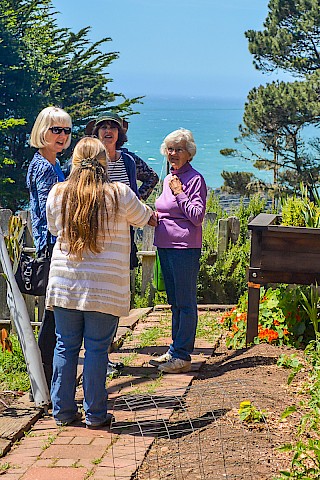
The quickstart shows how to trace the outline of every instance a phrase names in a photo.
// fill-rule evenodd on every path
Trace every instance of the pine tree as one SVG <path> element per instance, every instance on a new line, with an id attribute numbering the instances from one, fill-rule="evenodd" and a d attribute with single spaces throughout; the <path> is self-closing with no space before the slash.
<path id="1" fill-rule="evenodd" d="M 89 26 L 75 33 L 66 28 L 58 28 L 54 9 L 51 0 L 0 0 L 0 187 L 1 191 L 0 202 L 1 206 L 14 210 L 25 206 L 28 201 L 28 193 L 25 187 L 25 177 L 28 164 L 34 153 L 28 144 L 28 137 L 35 119 L 41 109 L 49 105 L 57 105 L 66 110 L 72 117 L 75 128 L 75 140 L 79 138 L 88 119 L 94 116 L 110 104 L 118 101 L 115 111 L 132 113 L 132 105 L 140 99 L 128 99 L 121 93 L 116 94 L 108 89 L 111 80 L 106 72 L 107 67 L 119 57 L 117 52 L 103 53 L 100 48 L 112 39 L 106 37 L 92 44 L 88 39 Z"/>

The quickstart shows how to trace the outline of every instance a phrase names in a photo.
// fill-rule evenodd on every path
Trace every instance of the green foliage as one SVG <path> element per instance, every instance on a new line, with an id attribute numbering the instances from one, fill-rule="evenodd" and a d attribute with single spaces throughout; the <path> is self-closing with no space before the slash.
<path id="1" fill-rule="evenodd" d="M 255 152 L 249 151 L 248 159 L 256 163 L 256 167 L 274 171 L 274 184 L 280 184 L 284 190 L 298 188 L 301 181 L 307 184 L 314 184 L 318 179 L 318 160 L 306 154 L 306 147 L 301 138 L 301 131 L 304 126 L 315 123 L 319 120 L 320 110 L 317 94 L 319 83 L 318 79 L 313 81 L 294 82 L 290 83 L 277 81 L 257 88 L 253 88 L 249 93 L 245 108 L 243 119 L 243 124 L 240 128 L 240 134 L 239 141 L 258 141 L 268 155 L 262 157 Z"/>
<path id="2" fill-rule="evenodd" d="M 157 340 L 162 337 L 167 337 L 171 335 L 171 321 L 168 315 L 167 317 L 162 318 L 159 325 L 147 329 L 140 334 L 137 342 L 136 349 L 140 349 L 148 346 L 157 345 Z"/>
<path id="3" fill-rule="evenodd" d="M 13 334 L 10 337 L 13 349 L 13 353 L 8 353 L 10 352 L 0 350 L 0 390 L 8 390 L 26 391 L 30 388 L 30 384 L 26 366 L 22 350 L 17 336 Z"/>
<path id="4" fill-rule="evenodd" d="M 265 210 L 266 201 L 258 195 L 254 195 L 250 198 L 250 202 L 247 206 L 241 201 L 239 206 L 230 213 L 240 219 L 240 233 L 237 242 L 234 244 L 230 242 L 228 249 L 216 261 L 217 239 L 217 225 L 220 218 L 225 218 L 229 215 L 223 210 L 219 204 L 219 199 L 212 191 L 208 199 L 207 210 L 218 214 L 213 223 L 209 222 L 204 226 L 203 233 L 203 244 L 198 283 L 198 297 L 200 303 L 236 303 L 241 295 L 247 288 L 246 271 L 249 263 L 250 247 L 250 242 L 248 236 L 248 220 Z"/>
<path id="5" fill-rule="evenodd" d="M 196 337 L 205 339 L 205 340 L 213 343 L 217 339 L 220 332 L 221 328 L 217 321 L 217 319 L 212 316 L 212 313 L 208 312 L 199 316 L 196 334 Z"/>
<path id="6" fill-rule="evenodd" d="M 216 224 L 219 218 L 225 218 L 229 215 L 224 211 L 219 202 L 219 196 L 215 195 L 214 191 L 212 190 L 211 190 L 208 196 L 206 206 L 206 213 L 216 213 Z"/>
<path id="7" fill-rule="evenodd" d="M 318 339 L 310 342 L 306 348 L 305 353 L 306 360 L 309 366 L 308 373 L 308 379 L 304 389 L 308 392 L 307 400 L 300 401 L 300 406 L 302 414 L 298 428 L 298 439 L 295 443 L 285 444 L 279 449 L 284 452 L 292 452 L 292 458 L 289 470 L 280 472 L 280 476 L 276 480 L 292 479 L 315 480 L 319 480 L 320 464 L 320 441 L 319 437 L 320 417 L 320 344 Z M 288 414 L 298 410 L 296 406 L 290 406 L 283 414 L 284 418 Z"/>
<path id="8" fill-rule="evenodd" d="M 223 149 L 221 154 L 241 157 L 251 161 L 259 169 L 273 170 L 273 183 L 264 185 L 264 188 L 277 198 L 285 191 L 296 191 L 301 181 L 309 185 L 316 185 L 319 181 L 319 156 L 317 152 L 319 141 L 302 142 L 301 134 L 305 125 L 318 124 L 320 115 L 318 96 L 320 81 L 319 59 L 320 35 L 320 8 L 318 0 L 269 0 L 267 17 L 261 31 L 248 30 L 245 34 L 249 42 L 249 51 L 253 54 L 255 67 L 265 72 L 281 69 L 301 77 L 303 81 L 285 82 L 274 82 L 252 89 L 249 93 L 238 141 L 244 144 L 245 150 Z M 258 142 L 261 146 L 258 152 L 252 149 L 253 142 Z"/>
<path id="9" fill-rule="evenodd" d="M 8 469 L 9 471 L 10 465 L 10 463 L 6 462 L 0 465 L 0 474 L 2 474 L 6 472 Z"/>
<path id="10" fill-rule="evenodd" d="M 277 367 L 278 366 L 289 369 L 294 369 L 304 365 L 300 361 L 296 354 L 286 355 L 288 354 L 281 354 L 278 359 L 277 363 Z"/>
<path id="11" fill-rule="evenodd" d="M 8 236 L 5 236 L 4 238 L 10 259 L 12 264 L 14 274 L 17 270 L 21 252 L 22 248 L 22 237 L 24 229 L 23 227 L 21 218 L 17 216 L 11 216 L 9 221 L 8 230 Z"/>
<path id="12" fill-rule="evenodd" d="M 320 228 L 320 199 L 316 189 L 311 189 L 310 193 L 315 201 L 311 201 L 309 197 L 309 190 L 302 183 L 300 186 L 301 194 L 301 198 L 294 195 L 286 198 L 282 200 L 282 225 L 297 226 L 313 228 Z"/>
<path id="13" fill-rule="evenodd" d="M 28 137 L 35 119 L 41 109 L 52 104 L 60 106 L 71 114 L 75 128 L 74 141 L 82 134 L 83 128 L 88 119 L 104 109 L 109 108 L 109 104 L 120 100 L 119 104 L 112 107 L 116 111 L 132 113 L 132 104 L 139 102 L 139 98 L 128 100 L 121 94 L 117 94 L 109 90 L 109 85 L 112 80 L 108 78 L 107 67 L 119 57 L 117 52 L 102 53 L 107 44 L 111 39 L 107 37 L 93 43 L 88 40 L 89 26 L 75 33 L 66 28 L 57 27 L 56 14 L 52 0 L 39 0 L 32 2 L 21 0 L 0 0 L 0 95 L 1 99 L 0 110 L 0 168 L 1 206 L 15 211 L 25 206 L 28 199 L 25 183 L 25 173 L 33 153 L 28 144 Z M 65 158 L 71 153 L 66 152 Z"/>
<path id="14" fill-rule="evenodd" d="M 290 226 L 305 227 L 305 221 L 303 213 L 304 202 L 305 201 L 301 198 L 294 195 L 292 196 L 288 196 L 282 203 L 282 224 L 286 226 Z"/>
<path id="15" fill-rule="evenodd" d="M 149 285 L 147 286 L 146 291 L 143 296 L 141 292 L 142 276 L 142 268 L 140 264 L 135 270 L 135 290 L 132 308 L 145 308 L 149 306 L 153 305 L 168 304 L 166 292 L 155 292 L 153 300 L 151 302 L 151 286 Z"/>
<path id="16" fill-rule="evenodd" d="M 317 285 L 308 287 L 308 295 L 301 292 L 302 298 L 302 306 L 312 323 L 314 330 L 316 338 L 319 336 L 319 318 L 320 314 L 319 307 L 319 301 L 320 297 L 318 287 Z"/>
<path id="17" fill-rule="evenodd" d="M 259 194 L 255 194 L 250 197 L 249 205 L 245 205 L 242 199 L 241 200 L 239 206 L 231 211 L 232 215 L 236 216 L 240 221 L 240 234 L 238 244 L 245 244 L 248 238 L 248 223 L 250 218 L 254 218 L 260 213 L 265 211 L 266 205 L 266 199 Z"/>
<path id="18" fill-rule="evenodd" d="M 207 264 L 210 260 L 213 262 L 215 258 L 215 253 L 217 249 L 217 222 L 206 221 L 203 227 L 202 244 L 203 254 L 207 255 L 206 256 L 206 260 Z M 213 258 L 209 258 L 213 256 Z"/>
<path id="19" fill-rule="evenodd" d="M 250 243 L 248 239 L 243 245 L 235 245 L 231 244 L 226 252 L 212 265 L 210 259 L 215 257 L 211 256 L 208 250 L 204 250 L 200 263 L 200 269 L 198 281 L 198 295 L 200 303 L 235 303 L 241 294 L 246 288 L 246 269 L 249 263 Z"/>
<path id="20" fill-rule="evenodd" d="M 239 413 L 239 417 L 242 422 L 251 423 L 258 423 L 265 422 L 266 420 L 266 413 L 259 410 L 248 400 L 247 400 L 240 403 L 240 407 L 238 413 Z"/>
<path id="21" fill-rule="evenodd" d="M 222 187 L 222 191 L 225 191 L 232 194 L 239 194 L 247 197 L 251 194 L 250 184 L 255 177 L 253 173 L 247 172 L 240 172 L 238 171 L 234 172 L 222 171 L 221 175 L 224 181 L 224 183 Z M 222 153 L 222 154 L 226 154 L 226 152 Z"/>
<path id="22" fill-rule="evenodd" d="M 258 335 L 253 342 L 257 344 L 263 342 L 271 343 L 277 345 L 290 345 L 296 347 L 300 347 L 308 343 L 309 340 L 314 337 L 311 324 L 309 317 L 302 308 L 302 287 L 297 287 L 291 288 L 285 285 L 281 285 L 274 289 L 272 288 L 267 289 L 261 288 L 260 295 L 259 314 Z M 222 315 L 220 323 L 226 326 L 230 330 L 227 337 L 226 343 L 228 347 L 236 349 L 244 348 L 246 341 L 247 313 L 247 291 L 240 298 L 237 306 L 230 311 Z"/>
<path id="23" fill-rule="evenodd" d="M 291 405 L 287 407 L 286 407 L 284 411 L 281 415 L 281 420 L 282 420 L 293 414 L 293 413 L 297 411 L 297 409 L 296 405 Z"/>
<path id="24" fill-rule="evenodd" d="M 254 64 L 257 69 L 267 72 L 280 68 L 291 73 L 303 75 L 319 70 L 320 64 L 319 54 L 320 40 L 320 8 L 318 0 L 270 0 L 268 7 L 269 11 L 262 31 L 248 30 L 245 34 L 249 42 L 249 51 L 254 57 Z"/>
<path id="25" fill-rule="evenodd" d="M 134 308 L 145 308 L 149 306 L 150 300 L 150 286 L 149 283 L 143 296 L 140 294 L 135 293 L 134 298 Z"/>

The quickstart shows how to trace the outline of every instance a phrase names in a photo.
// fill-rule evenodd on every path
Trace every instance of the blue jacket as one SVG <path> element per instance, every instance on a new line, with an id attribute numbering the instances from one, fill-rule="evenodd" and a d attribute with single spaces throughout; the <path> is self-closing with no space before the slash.
<path id="1" fill-rule="evenodd" d="M 48 195 L 53 185 L 59 181 L 58 175 L 53 165 L 38 152 L 37 151 L 29 165 L 27 173 L 27 188 L 29 189 L 30 199 L 30 207 L 32 228 L 32 232 L 36 251 L 38 252 L 44 248 L 47 242 L 47 238 L 48 230 L 46 214 L 46 203 Z M 55 238 L 50 233 L 50 243 L 55 243 Z M 60 165 L 59 164 L 58 160 L 55 161 Z"/>
<path id="2" fill-rule="evenodd" d="M 126 154 L 133 158 L 136 166 L 136 177 L 141 183 L 138 189 L 138 197 L 145 201 L 149 197 L 159 180 L 157 173 L 145 162 L 139 156 L 132 152 L 128 151 L 128 148 L 121 148 L 122 155 Z"/>
<path id="3" fill-rule="evenodd" d="M 122 151 L 122 158 L 125 166 L 129 181 L 130 185 L 130 187 L 134 192 L 137 196 L 139 199 L 139 196 L 137 182 L 136 165 L 133 158 L 125 152 Z"/>

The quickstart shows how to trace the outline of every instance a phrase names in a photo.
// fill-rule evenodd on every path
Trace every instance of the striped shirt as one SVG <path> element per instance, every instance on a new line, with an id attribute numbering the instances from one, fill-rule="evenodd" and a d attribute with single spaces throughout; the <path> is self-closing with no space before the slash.
<path id="1" fill-rule="evenodd" d="M 120 157 L 117 161 L 111 162 L 111 160 L 108 164 L 108 176 L 110 181 L 113 182 L 117 182 L 117 181 L 125 184 L 130 187 L 130 183 L 128 175 L 125 166 L 122 156 L 120 156 Z"/>
<path id="2" fill-rule="evenodd" d="M 130 298 L 130 275 L 129 264 L 130 242 L 130 224 L 142 227 L 147 223 L 152 213 L 150 208 L 141 203 L 133 191 L 127 186 L 118 182 L 114 184 L 117 188 L 119 193 L 119 208 L 116 218 L 110 214 L 108 221 L 105 221 L 105 238 L 102 233 L 97 236 L 103 250 L 97 254 L 85 252 L 81 261 L 77 261 L 68 255 L 68 246 L 62 237 L 62 221 L 61 210 L 62 192 L 68 182 L 54 186 L 50 192 L 47 203 L 47 218 L 50 231 L 57 236 L 57 241 L 53 250 L 47 291 L 46 302 L 47 307 L 56 306 L 84 311 L 96 311 L 117 316 L 125 316 L 129 314 Z M 111 206 L 107 197 L 107 207 Z M 106 188 L 111 188 L 107 184 Z"/>

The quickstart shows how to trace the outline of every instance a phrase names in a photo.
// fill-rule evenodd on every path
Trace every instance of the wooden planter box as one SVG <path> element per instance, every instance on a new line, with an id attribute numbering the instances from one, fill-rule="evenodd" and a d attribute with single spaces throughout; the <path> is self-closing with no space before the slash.
<path id="1" fill-rule="evenodd" d="M 247 345 L 253 341 L 254 337 L 258 335 L 258 325 L 260 286 L 270 283 L 304 284 L 309 285 L 317 283 L 320 285 L 320 228 L 292 227 L 279 225 L 282 216 L 269 214 L 260 214 L 249 223 L 248 227 L 252 232 L 248 290 L 248 301 L 247 334 L 246 339 Z"/>

